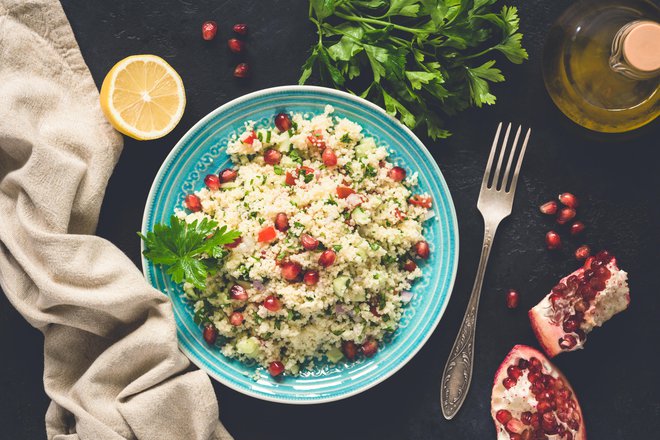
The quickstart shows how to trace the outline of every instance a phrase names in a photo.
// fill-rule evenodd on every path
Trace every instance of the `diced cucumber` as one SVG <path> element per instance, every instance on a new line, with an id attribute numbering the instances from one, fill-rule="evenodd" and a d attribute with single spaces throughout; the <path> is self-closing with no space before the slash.
<path id="1" fill-rule="evenodd" d="M 362 208 L 358 207 L 353 210 L 353 211 L 351 215 L 352 219 L 354 220 L 356 224 L 361 225 L 365 225 L 369 223 L 370 223 L 370 217 Z"/>
<path id="2" fill-rule="evenodd" d="M 333 282 L 333 289 L 335 294 L 339 296 L 343 296 L 347 290 L 350 282 L 350 277 L 346 276 L 338 276 Z"/>
<path id="3" fill-rule="evenodd" d="M 343 358 L 343 353 L 338 348 L 334 347 L 326 352 L 326 356 L 329 361 L 333 363 L 336 363 Z"/>
<path id="4" fill-rule="evenodd" d="M 236 350 L 240 353 L 250 357 L 253 357 L 257 352 L 259 348 L 259 343 L 258 339 L 254 337 L 239 340 L 236 344 Z"/>
<path id="5" fill-rule="evenodd" d="M 367 157 L 374 149 L 372 144 L 363 142 L 355 146 L 355 150 L 357 158 L 358 157 Z"/>
<path id="6" fill-rule="evenodd" d="M 346 299 L 351 302 L 361 302 L 366 300 L 366 295 L 364 291 L 365 290 L 351 289 L 346 296 Z"/>

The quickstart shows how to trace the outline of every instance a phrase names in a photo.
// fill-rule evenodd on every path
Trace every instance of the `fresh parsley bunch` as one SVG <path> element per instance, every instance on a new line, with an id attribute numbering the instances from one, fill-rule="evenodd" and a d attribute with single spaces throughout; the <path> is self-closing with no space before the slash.
<path id="1" fill-rule="evenodd" d="M 207 276 L 215 272 L 218 267 L 218 261 L 228 255 L 224 245 L 233 243 L 240 236 L 240 232 L 234 230 L 228 231 L 226 226 L 219 228 L 217 222 L 205 218 L 200 221 L 196 220 L 190 223 L 173 215 L 170 219 L 170 225 L 162 224 L 156 224 L 153 230 L 144 235 L 140 233 L 137 234 L 144 240 L 145 246 L 144 256 L 156 264 L 168 266 L 166 273 L 171 275 L 173 281 L 177 283 L 189 282 L 199 289 L 204 289 Z"/>
<path id="2" fill-rule="evenodd" d="M 502 82 L 504 78 L 494 61 L 486 57 L 496 51 L 504 55 L 509 61 L 519 64 L 529 56 L 521 44 L 522 34 L 518 32 L 519 20 L 516 7 L 503 6 L 499 12 L 494 11 L 492 5 L 498 0 L 310 0 L 310 20 L 317 25 L 318 39 L 304 65 L 299 83 L 303 85 L 316 69 L 322 81 L 338 88 L 343 88 L 382 105 L 390 115 L 396 116 L 411 129 L 425 126 L 429 137 L 435 139 L 448 137 L 451 133 L 444 129 L 441 114 L 452 115 L 473 105 L 494 104 L 496 97 L 490 93 L 489 82 Z"/>

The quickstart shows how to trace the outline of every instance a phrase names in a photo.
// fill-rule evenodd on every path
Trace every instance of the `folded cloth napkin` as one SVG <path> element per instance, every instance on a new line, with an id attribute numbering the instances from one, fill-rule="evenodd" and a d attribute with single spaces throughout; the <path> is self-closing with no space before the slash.
<path id="1" fill-rule="evenodd" d="M 190 363 L 178 349 L 172 309 L 167 297 L 149 286 L 133 263 L 111 243 L 93 235 L 105 187 L 120 153 L 123 141 L 105 120 L 98 104 L 98 92 L 88 71 L 61 6 L 56 0 L 0 0 L 0 285 L 11 302 L 26 319 L 45 334 L 44 386 L 52 401 L 45 418 L 48 438 L 57 440 L 154 439 L 163 440 L 232 439 L 218 420 L 217 402 L 208 375 L 190 368 Z"/>

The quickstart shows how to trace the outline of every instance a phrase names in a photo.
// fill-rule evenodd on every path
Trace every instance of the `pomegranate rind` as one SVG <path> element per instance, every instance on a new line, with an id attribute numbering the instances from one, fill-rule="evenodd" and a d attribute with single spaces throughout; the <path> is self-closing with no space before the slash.
<path id="1" fill-rule="evenodd" d="M 559 346 L 559 339 L 566 334 L 560 323 L 552 323 L 546 313 L 547 309 L 551 307 L 550 296 L 552 292 L 550 292 L 535 306 L 528 313 L 532 329 L 543 350 L 551 359 L 560 353 L 568 351 L 574 351 L 583 348 L 583 342 L 578 343 L 575 347 L 569 349 L 565 349 Z M 619 307 L 612 315 L 619 313 L 626 309 L 630 302 L 630 295 L 627 282 L 620 286 L 615 286 L 622 288 L 625 304 L 623 307 Z M 612 259 L 607 266 L 612 274 L 612 280 L 615 274 L 621 273 L 625 276 L 627 274 L 617 267 L 616 258 L 612 257 Z M 559 283 L 565 283 L 568 278 L 573 275 L 578 276 L 585 271 L 584 267 L 581 267 L 560 280 Z M 608 281 L 606 289 L 598 294 L 599 295 L 615 287 Z M 585 333 L 589 333 L 593 329 L 587 329 Z M 602 323 L 593 325 L 599 327 Z M 603 322 L 612 317 L 606 318 Z"/>
<path id="2" fill-rule="evenodd" d="M 543 353 L 529 346 L 523 345 L 515 345 L 507 355 L 496 371 L 493 383 L 491 398 L 491 415 L 494 422 L 498 440 L 510 440 L 510 436 L 505 430 L 503 425 L 497 421 L 496 416 L 497 411 L 501 409 L 510 409 L 501 405 L 499 401 L 501 395 L 505 390 L 502 381 L 508 376 L 507 371 L 508 367 L 517 363 L 518 359 L 522 358 L 528 360 L 533 357 L 537 358 L 543 364 L 543 372 L 551 375 L 555 378 L 563 380 L 566 388 L 571 391 L 576 404 L 575 410 L 579 413 L 581 421 L 579 427 L 574 436 L 574 440 L 587 440 L 586 428 L 582 411 L 576 394 L 570 383 L 564 375 L 555 365 L 551 363 Z M 529 392 L 531 397 L 531 389 Z"/>

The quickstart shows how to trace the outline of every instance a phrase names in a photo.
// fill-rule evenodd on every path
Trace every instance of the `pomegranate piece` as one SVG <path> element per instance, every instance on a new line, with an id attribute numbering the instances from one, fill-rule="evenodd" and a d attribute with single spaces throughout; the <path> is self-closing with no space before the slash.
<path id="1" fill-rule="evenodd" d="M 242 237 L 238 237 L 231 243 L 224 245 L 225 249 L 226 248 L 232 249 L 237 247 L 242 241 Z"/>
<path id="2" fill-rule="evenodd" d="M 559 212 L 557 216 L 557 220 L 556 220 L 558 224 L 563 225 L 570 221 L 571 220 L 576 216 L 576 212 L 575 209 L 566 207 L 567 208 L 562 208 Z"/>
<path id="3" fill-rule="evenodd" d="M 389 170 L 388 175 L 391 179 L 397 182 L 399 182 L 403 181 L 406 177 L 406 170 L 401 167 L 396 166 Z"/>
<path id="4" fill-rule="evenodd" d="M 269 374 L 273 377 L 276 377 L 282 374 L 285 368 L 281 361 L 274 361 L 269 364 L 268 369 Z"/>
<path id="5" fill-rule="evenodd" d="M 275 228 L 280 231 L 283 232 L 287 231 L 289 228 L 288 217 L 286 213 L 281 212 L 276 215 L 274 222 Z"/>
<path id="6" fill-rule="evenodd" d="M 332 250 L 324 250 L 326 251 L 322 252 L 319 258 L 318 262 L 321 266 L 325 267 L 328 267 L 334 264 L 336 257 L 336 253 Z"/>
<path id="7" fill-rule="evenodd" d="M 564 193 L 559 194 L 558 198 L 561 203 L 566 206 L 573 209 L 577 208 L 579 204 L 578 201 L 577 197 L 571 193 L 566 192 Z"/>
<path id="8" fill-rule="evenodd" d="M 246 289 L 242 286 L 238 284 L 234 284 L 231 288 L 230 291 L 230 295 L 231 299 L 235 300 L 244 301 L 248 299 L 248 295 Z"/>
<path id="9" fill-rule="evenodd" d="M 506 295 L 506 304 L 507 308 L 512 309 L 514 309 L 518 307 L 519 301 L 519 295 L 517 291 L 513 289 L 509 289 Z"/>
<path id="10" fill-rule="evenodd" d="M 263 303 L 264 307 L 268 310 L 272 312 L 276 312 L 282 309 L 282 305 L 280 301 L 277 297 L 273 295 L 268 295 L 270 296 L 266 297 Z"/>
<path id="11" fill-rule="evenodd" d="M 431 208 L 432 204 L 432 199 L 430 196 L 414 195 L 408 200 L 409 204 L 426 208 Z"/>
<path id="12" fill-rule="evenodd" d="M 357 345 L 352 341 L 342 341 L 341 349 L 344 355 L 347 359 L 351 361 L 354 360 L 357 354 Z"/>
<path id="13" fill-rule="evenodd" d="M 236 326 L 241 326 L 244 321 L 244 317 L 242 313 L 240 312 L 234 312 L 230 315 L 229 320 L 231 325 Z"/>
<path id="14" fill-rule="evenodd" d="M 233 74 L 234 77 L 239 78 L 246 78 L 249 74 L 249 65 L 246 63 L 239 63 L 235 68 Z"/>
<path id="15" fill-rule="evenodd" d="M 558 205 L 554 200 L 546 202 L 539 207 L 540 212 L 546 215 L 553 215 L 557 213 L 558 207 Z"/>
<path id="16" fill-rule="evenodd" d="M 584 260 L 590 256 L 591 252 L 590 247 L 587 245 L 582 245 L 576 249 L 575 254 L 576 259 L 580 261 Z"/>
<path id="17" fill-rule="evenodd" d="M 528 312 L 532 328 L 544 351 L 551 357 L 565 351 L 572 351 L 582 348 L 586 339 L 586 334 L 592 331 L 594 327 L 600 327 L 613 316 L 629 307 L 630 297 L 626 272 L 618 268 L 615 257 L 606 252 L 600 252 L 586 261 L 584 265 L 571 274 L 561 279 L 548 295 Z"/>
<path id="18" fill-rule="evenodd" d="M 516 345 L 505 358 L 495 374 L 491 397 L 491 415 L 495 424 L 498 440 L 522 439 L 520 440 L 546 439 L 551 435 L 561 434 L 558 439 L 586 440 L 586 429 L 583 421 L 581 408 L 570 384 L 563 374 L 541 353 L 535 349 L 524 345 Z M 526 378 L 516 382 L 511 378 L 512 374 L 519 379 Z"/>
<path id="19" fill-rule="evenodd" d="M 259 231 L 258 236 L 258 242 L 263 243 L 271 242 L 272 241 L 276 238 L 277 234 L 277 233 L 274 227 L 270 226 L 268 226 Z"/>
<path id="20" fill-rule="evenodd" d="M 210 174 L 205 177 L 204 182 L 207 187 L 211 190 L 218 190 L 220 187 L 220 180 L 218 176 L 214 174 Z"/>
<path id="21" fill-rule="evenodd" d="M 378 348 L 378 343 L 376 340 L 372 339 L 368 339 L 362 344 L 361 349 L 362 353 L 367 357 L 371 357 L 377 352 Z"/>
<path id="22" fill-rule="evenodd" d="M 284 132 L 289 130 L 292 126 L 292 122 L 290 117 L 288 114 L 281 112 L 276 115 L 274 119 L 275 124 L 277 128 L 280 132 Z"/>
<path id="23" fill-rule="evenodd" d="M 238 34 L 241 35 L 246 35 L 248 31 L 248 27 L 247 24 L 239 23 L 241 24 L 235 24 L 233 27 L 233 31 Z"/>
<path id="24" fill-rule="evenodd" d="M 208 324 L 204 327 L 203 332 L 203 337 L 207 344 L 211 345 L 215 344 L 218 334 L 216 329 L 212 324 Z"/>
<path id="25" fill-rule="evenodd" d="M 403 264 L 403 268 L 407 271 L 410 272 L 414 271 L 417 267 L 417 264 L 411 259 L 409 258 L 405 260 Z"/>
<path id="26" fill-rule="evenodd" d="M 234 181 L 237 177 L 238 172 L 236 170 L 230 169 L 225 169 L 220 172 L 219 178 L 221 183 L 226 183 Z"/>
<path id="27" fill-rule="evenodd" d="M 558 249 L 561 247 L 561 239 L 559 235 L 554 231 L 550 231 L 546 233 L 545 239 L 546 245 L 549 250 L 553 250 Z"/>
<path id="28" fill-rule="evenodd" d="M 337 165 L 337 157 L 335 153 L 332 149 L 328 148 L 323 149 L 322 158 L 324 165 L 325 165 L 329 167 Z"/>
<path id="29" fill-rule="evenodd" d="M 299 263 L 287 261 L 282 263 L 281 263 L 280 267 L 282 276 L 285 280 L 292 282 L 297 280 L 300 275 L 302 271 L 302 267 Z"/>
<path id="30" fill-rule="evenodd" d="M 232 38 L 228 40 L 228 47 L 230 51 L 237 54 L 243 52 L 243 51 L 245 47 L 245 42 L 242 41 L 235 38 Z"/>
<path id="31" fill-rule="evenodd" d="M 347 197 L 352 194 L 356 194 L 354 190 L 348 187 L 344 186 L 337 186 L 336 191 L 338 198 L 343 199 L 347 198 Z"/>
<path id="32" fill-rule="evenodd" d="M 274 149 L 267 149 L 264 153 L 264 161 L 266 164 L 273 165 L 279 164 L 282 157 L 282 153 Z"/>
<path id="33" fill-rule="evenodd" d="M 209 41 L 214 39 L 217 33 L 218 27 L 216 22 L 214 21 L 207 21 L 202 24 L 202 38 L 207 41 Z"/>
<path id="34" fill-rule="evenodd" d="M 580 221 L 575 221 L 570 227 L 570 234 L 574 236 L 578 235 L 579 234 L 584 231 L 585 227 L 584 223 Z"/>
<path id="35" fill-rule="evenodd" d="M 414 245 L 414 250 L 416 254 L 419 258 L 426 259 L 428 259 L 430 254 L 430 250 L 428 242 L 427 242 L 423 240 L 418 242 Z"/>
<path id="36" fill-rule="evenodd" d="M 318 272 L 313 270 L 312 270 L 305 272 L 305 273 L 303 277 L 303 281 L 306 285 L 311 286 L 318 284 L 320 277 Z"/>
<path id="37" fill-rule="evenodd" d="M 201 205 L 201 201 L 198 196 L 197 196 L 193 194 L 190 194 L 185 197 L 184 203 L 189 210 L 193 212 L 197 212 L 201 211 L 202 207 Z"/>
<path id="38" fill-rule="evenodd" d="M 318 248 L 319 244 L 319 241 L 310 235 L 308 234 L 302 234 L 300 238 L 302 247 L 308 251 L 312 251 Z"/>

